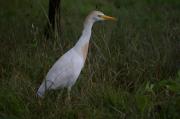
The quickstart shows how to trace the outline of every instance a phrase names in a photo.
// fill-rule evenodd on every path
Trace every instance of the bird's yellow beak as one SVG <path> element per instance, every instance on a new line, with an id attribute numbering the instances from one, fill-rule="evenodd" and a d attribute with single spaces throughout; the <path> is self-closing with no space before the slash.
<path id="1" fill-rule="evenodd" d="M 111 20 L 116 21 L 118 20 L 114 17 L 109 16 L 105 15 L 102 15 L 104 16 L 100 16 L 105 20 Z"/>

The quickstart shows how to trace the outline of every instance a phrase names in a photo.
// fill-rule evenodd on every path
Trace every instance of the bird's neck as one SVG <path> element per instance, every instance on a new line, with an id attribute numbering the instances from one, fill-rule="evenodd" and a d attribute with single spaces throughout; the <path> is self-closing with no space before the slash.
<path id="1" fill-rule="evenodd" d="M 89 21 L 85 21 L 84 26 L 84 28 L 82 34 L 79 39 L 77 43 L 74 45 L 76 46 L 74 46 L 77 51 L 81 54 L 85 52 L 86 50 L 87 53 L 90 38 L 91 36 L 91 32 L 93 24 L 93 22 Z M 85 51 L 83 51 L 84 49 Z"/>

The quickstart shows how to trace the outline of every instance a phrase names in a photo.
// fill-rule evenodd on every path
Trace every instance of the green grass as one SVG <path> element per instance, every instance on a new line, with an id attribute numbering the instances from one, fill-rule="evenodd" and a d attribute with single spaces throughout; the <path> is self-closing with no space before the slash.
<path id="1" fill-rule="evenodd" d="M 62 28 L 63 30 L 61 38 L 51 37 L 47 40 L 43 35 L 47 22 L 48 0 L 26 0 L 22 1 L 18 0 L 8 1 L 0 1 L 0 71 L 0 118 L 5 119 L 36 119 L 83 118 L 93 118 L 143 119 L 178 119 L 180 116 L 180 57 L 179 53 L 180 45 L 180 4 L 179 0 L 114 0 L 113 2 L 109 0 L 99 0 L 98 2 L 94 0 L 79 0 L 74 3 L 70 0 L 66 0 L 62 1 Z M 77 82 L 72 89 L 72 100 L 70 104 L 65 104 L 66 90 L 49 91 L 44 100 L 39 100 L 36 96 L 36 92 L 39 86 L 46 74 L 48 70 L 58 58 L 76 43 L 81 33 L 83 20 L 90 11 L 95 9 L 96 7 L 100 10 L 109 15 L 116 16 L 119 22 L 109 22 L 97 23 L 93 28 L 93 32 L 88 57 L 84 68 Z"/>

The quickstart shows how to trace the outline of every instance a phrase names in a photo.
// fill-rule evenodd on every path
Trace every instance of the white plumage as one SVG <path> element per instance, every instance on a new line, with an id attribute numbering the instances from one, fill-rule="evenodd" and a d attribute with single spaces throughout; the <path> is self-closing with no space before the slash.
<path id="1" fill-rule="evenodd" d="M 84 23 L 84 29 L 80 38 L 74 47 L 67 52 L 61 57 L 59 58 L 49 71 L 46 76 L 44 81 L 42 83 L 37 92 L 37 95 L 41 97 L 43 97 L 45 92 L 48 90 L 55 89 L 64 88 L 64 87 L 68 89 L 68 96 L 70 99 L 70 94 L 71 88 L 75 83 L 84 65 L 88 51 L 88 47 L 91 34 L 91 30 L 94 23 L 94 22 L 102 20 L 115 20 L 115 18 L 108 16 L 105 15 L 101 12 L 97 11 L 93 11 L 87 17 Z"/>
<path id="2" fill-rule="evenodd" d="M 70 92 L 70 89 L 75 82 L 79 75 L 84 63 L 83 63 L 84 61 L 83 60 L 77 52 L 72 48 L 71 50 L 70 50 L 59 59 L 52 67 L 49 71 L 45 79 L 41 85 L 37 93 L 38 93 L 38 95 L 42 97 L 44 94 L 46 90 L 52 89 L 56 89 L 66 87 L 70 88 L 68 89 Z"/>

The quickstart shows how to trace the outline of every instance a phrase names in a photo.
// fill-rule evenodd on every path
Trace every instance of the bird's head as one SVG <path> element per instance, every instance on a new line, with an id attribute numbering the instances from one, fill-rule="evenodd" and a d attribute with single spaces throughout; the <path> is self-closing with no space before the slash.
<path id="1" fill-rule="evenodd" d="M 92 12 L 91 12 L 89 16 L 86 18 L 93 20 L 93 22 L 100 21 L 108 20 L 112 20 L 116 21 L 117 19 L 113 17 L 105 15 L 105 14 L 99 11 L 94 11 Z"/>

